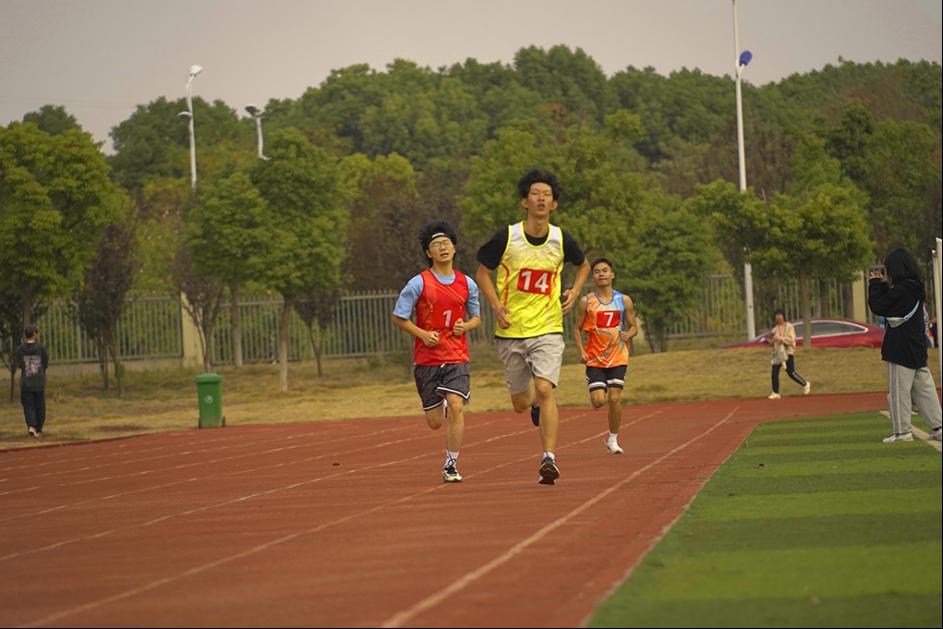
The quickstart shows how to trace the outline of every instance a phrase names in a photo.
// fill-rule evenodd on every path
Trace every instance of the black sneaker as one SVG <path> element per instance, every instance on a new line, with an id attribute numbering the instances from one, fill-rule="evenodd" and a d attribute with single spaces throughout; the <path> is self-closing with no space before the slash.
<path id="1" fill-rule="evenodd" d="M 443 468 L 442 476 L 443 478 L 443 483 L 455 483 L 462 482 L 462 476 L 458 473 L 455 465 L 448 465 Z"/>
<path id="2" fill-rule="evenodd" d="M 534 426 L 539 426 L 540 422 L 540 407 L 537 405 L 532 405 L 530 410 L 532 422 Z"/>
<path id="3" fill-rule="evenodd" d="M 555 480 L 560 476 L 560 472 L 554 460 L 548 456 L 543 459 L 539 468 L 539 483 L 551 485 L 555 484 Z"/>

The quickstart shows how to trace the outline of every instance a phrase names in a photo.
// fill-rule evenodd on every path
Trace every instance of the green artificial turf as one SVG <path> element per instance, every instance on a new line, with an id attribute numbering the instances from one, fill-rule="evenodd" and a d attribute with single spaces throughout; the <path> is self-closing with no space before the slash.
<path id="1" fill-rule="evenodd" d="M 752 627 L 785 626 L 824 627 L 941 627 L 941 455 L 924 442 L 882 444 L 888 421 L 875 412 L 773 422 L 759 426 L 712 478 L 684 514 L 616 592 L 596 610 L 589 624 L 596 627 Z"/>

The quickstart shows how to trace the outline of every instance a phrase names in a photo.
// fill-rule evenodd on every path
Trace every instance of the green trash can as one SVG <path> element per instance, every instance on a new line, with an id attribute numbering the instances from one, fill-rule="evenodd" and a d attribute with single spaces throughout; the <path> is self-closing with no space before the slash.
<path id="1" fill-rule="evenodd" d="M 212 428 L 225 426 L 225 419 L 222 414 L 221 386 L 222 376 L 214 373 L 204 373 L 196 377 L 199 414 L 199 428 Z"/>

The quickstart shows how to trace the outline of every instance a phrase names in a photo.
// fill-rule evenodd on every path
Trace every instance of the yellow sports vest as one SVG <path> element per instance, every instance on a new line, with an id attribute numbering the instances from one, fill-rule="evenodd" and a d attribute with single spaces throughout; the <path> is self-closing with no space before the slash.
<path id="1" fill-rule="evenodd" d="M 529 338 L 551 333 L 563 333 L 563 328 L 561 300 L 560 272 L 564 263 L 563 240 L 561 228 L 549 224 L 549 232 L 546 242 L 539 246 L 532 245 L 525 239 L 524 222 L 508 225 L 508 243 L 497 271 L 498 297 L 509 310 L 512 324 L 507 330 L 496 325 L 496 336 L 504 338 Z"/>

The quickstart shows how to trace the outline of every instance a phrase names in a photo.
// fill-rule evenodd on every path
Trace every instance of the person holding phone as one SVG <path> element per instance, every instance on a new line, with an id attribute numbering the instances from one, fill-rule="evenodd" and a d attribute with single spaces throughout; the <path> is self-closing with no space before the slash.
<path id="1" fill-rule="evenodd" d="M 917 263 L 910 252 L 902 247 L 889 252 L 884 262 L 887 278 L 878 269 L 869 273 L 868 300 L 869 308 L 874 314 L 885 317 L 886 323 L 884 339 L 882 343 L 882 359 L 888 363 L 888 404 L 893 433 L 882 441 L 888 443 L 913 441 L 911 419 L 911 411 L 914 404 L 930 430 L 929 439 L 939 441 L 941 437 L 941 406 L 932 375 L 927 365 L 928 345 L 928 322 L 925 307 L 926 291 Z"/>

